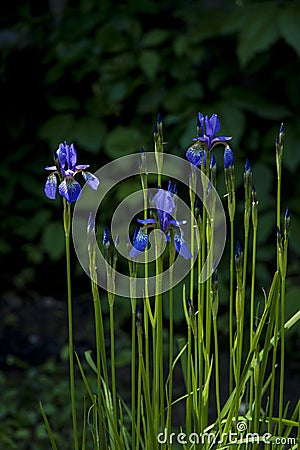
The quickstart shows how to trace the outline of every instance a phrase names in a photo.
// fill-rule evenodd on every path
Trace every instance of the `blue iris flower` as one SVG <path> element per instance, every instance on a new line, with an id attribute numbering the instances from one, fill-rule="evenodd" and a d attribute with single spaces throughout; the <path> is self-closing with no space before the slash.
<path id="1" fill-rule="evenodd" d="M 144 226 L 140 228 L 136 228 L 133 239 L 133 246 L 130 252 L 130 257 L 133 258 L 137 257 L 142 252 L 144 252 L 148 244 L 148 237 L 146 229 L 150 227 L 158 228 L 165 233 L 167 241 L 170 242 L 170 230 L 173 230 L 175 250 L 186 259 L 192 258 L 192 255 L 188 246 L 183 238 L 183 232 L 180 226 L 188 223 L 185 221 L 177 221 L 172 218 L 175 210 L 174 194 L 176 191 L 176 187 L 169 183 L 168 189 L 167 191 L 159 188 L 158 191 L 153 198 L 157 213 L 157 219 L 151 218 L 143 220 L 138 219 L 137 222 Z"/>
<path id="2" fill-rule="evenodd" d="M 57 180 L 61 181 L 58 187 L 59 194 L 66 199 L 69 203 L 77 201 L 81 194 L 81 185 L 73 178 L 77 173 L 81 172 L 86 182 L 93 190 L 97 190 L 99 183 L 98 178 L 86 170 L 90 165 L 77 165 L 77 154 L 73 144 L 69 145 L 65 142 L 59 144 L 59 148 L 56 152 L 57 159 L 56 160 L 56 165 L 44 167 L 46 170 L 53 171 L 48 175 L 44 190 L 45 194 L 49 199 L 55 199 L 57 190 Z"/>
<path id="3" fill-rule="evenodd" d="M 201 165 L 203 160 L 205 166 L 206 151 L 210 152 L 216 145 L 221 144 L 226 145 L 226 142 L 230 140 L 232 137 L 222 136 L 214 136 L 219 131 L 220 127 L 220 122 L 217 114 L 213 114 L 210 118 L 200 113 L 198 115 L 198 122 L 199 136 L 193 139 L 196 142 L 187 150 L 186 155 L 187 159 L 194 165 L 197 166 Z"/>

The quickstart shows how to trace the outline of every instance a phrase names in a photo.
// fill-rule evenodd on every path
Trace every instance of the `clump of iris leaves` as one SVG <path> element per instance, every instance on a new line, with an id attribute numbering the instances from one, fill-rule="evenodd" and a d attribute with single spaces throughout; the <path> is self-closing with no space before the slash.
<path id="1" fill-rule="evenodd" d="M 276 268 L 273 278 L 263 292 L 263 302 L 258 309 L 256 297 L 256 261 L 259 206 L 250 163 L 246 160 L 243 174 L 244 186 L 243 213 L 243 242 L 235 242 L 235 227 L 237 218 L 234 155 L 230 145 L 232 137 L 218 136 L 220 122 L 216 113 L 209 117 L 198 113 L 197 134 L 186 155 L 191 171 L 189 192 L 190 208 L 197 220 L 197 238 L 190 218 L 174 219 L 178 187 L 170 180 L 166 188 L 162 182 L 164 143 L 162 121 L 160 115 L 154 128 L 154 145 L 157 167 L 157 192 L 151 201 L 144 195 L 144 218 L 138 220 L 132 239 L 128 244 L 128 272 L 131 279 L 131 367 L 127 370 L 131 383 L 131 396 L 126 402 L 119 394 L 116 361 L 114 320 L 119 300 L 112 289 L 108 289 L 107 297 L 101 298 L 97 282 L 97 270 L 95 266 L 95 240 L 89 239 L 88 250 L 90 262 L 91 289 L 94 302 L 96 354 L 86 350 L 84 365 L 74 350 L 70 239 L 72 206 L 80 196 L 82 188 L 75 177 L 80 171 L 86 183 L 96 191 L 100 180 L 87 170 L 88 165 L 77 165 L 77 154 L 73 144 L 61 143 L 55 155 L 54 165 L 45 167 L 49 172 L 44 189 L 47 197 L 54 200 L 58 192 L 62 199 L 62 209 L 66 246 L 66 271 L 68 298 L 70 416 L 72 420 L 73 433 L 69 437 L 69 447 L 76 450 L 88 448 L 97 449 L 220 448 L 262 448 L 271 444 L 273 448 L 298 448 L 300 432 L 299 420 L 300 404 L 299 399 L 291 412 L 284 402 L 285 382 L 285 343 L 289 331 L 300 318 L 299 311 L 286 321 L 285 305 L 289 234 L 291 218 L 288 209 L 282 212 L 281 203 L 281 171 L 284 152 L 284 128 L 281 124 L 275 143 L 274 168 L 277 172 L 277 207 L 274 213 L 274 227 L 278 236 L 274 256 Z M 227 194 L 225 199 L 228 221 L 229 273 L 228 318 L 229 337 L 226 346 L 228 362 L 228 382 L 220 379 L 220 363 L 218 317 L 219 295 L 219 278 L 225 278 L 211 262 L 212 275 L 202 284 L 199 275 L 211 244 L 213 221 L 196 197 L 192 185 L 197 177 L 195 166 L 209 179 L 208 187 L 217 188 L 217 170 L 223 170 Z M 181 298 L 175 299 L 182 304 L 182 314 L 186 328 L 182 339 L 175 339 L 174 324 L 174 299 L 172 283 L 169 290 L 165 295 L 168 300 L 168 321 L 163 314 L 165 303 L 159 289 L 153 298 L 149 297 L 146 283 L 144 300 L 136 299 L 134 281 L 138 268 L 137 257 L 144 253 L 148 245 L 148 233 L 153 228 L 160 229 L 165 235 L 168 247 L 155 263 L 156 277 L 162 270 L 164 257 L 168 261 L 170 272 L 176 257 L 191 260 L 195 250 L 199 250 L 196 267 L 191 263 L 191 268 L 181 287 Z M 107 265 L 108 286 L 112 287 L 114 282 L 113 269 L 117 267 L 118 249 L 111 239 L 108 227 L 103 230 L 103 251 Z M 53 450 L 60 449 L 57 437 L 41 401 L 40 406 Z M 143 189 L 148 189 L 147 152 L 141 152 L 140 178 Z M 76 365 L 86 388 L 86 396 L 79 399 L 75 381 Z M 102 320 L 103 301 L 109 301 L 109 323 Z M 223 168 L 217 168 L 214 152 L 224 151 Z M 88 237 L 96 231 L 95 219 L 91 214 L 87 226 Z M 183 226 L 191 226 L 191 245 L 184 240 Z M 146 260 L 143 274 L 149 274 Z M 152 216 L 147 216 L 151 205 Z M 224 402 L 224 391 L 229 393 Z M 250 433 L 256 438 L 249 441 Z M 179 396 L 178 382 L 182 388 Z M 202 438 L 209 433 L 210 439 Z"/>

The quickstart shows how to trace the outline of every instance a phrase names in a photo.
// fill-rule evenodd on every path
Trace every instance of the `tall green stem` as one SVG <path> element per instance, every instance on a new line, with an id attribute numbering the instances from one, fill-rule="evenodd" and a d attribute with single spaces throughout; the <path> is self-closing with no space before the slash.
<path id="1" fill-rule="evenodd" d="M 117 406 L 116 385 L 115 364 L 115 349 L 114 328 L 114 311 L 113 304 L 110 304 L 109 307 L 110 330 L 110 335 L 111 357 L 111 380 L 113 408 L 113 412 L 114 416 L 115 424 L 117 423 Z"/>
<path id="2" fill-rule="evenodd" d="M 173 270 L 173 266 L 175 255 L 175 250 L 173 245 L 170 245 L 169 250 L 169 311 L 169 379 L 168 392 L 167 415 L 167 419 L 166 423 L 167 427 L 167 434 L 169 435 L 171 431 L 172 417 L 172 409 L 173 387 L 173 327 Z M 171 231 L 171 241 L 172 243 L 173 236 Z"/>
<path id="3" fill-rule="evenodd" d="M 256 264 L 257 239 L 257 232 L 258 218 L 257 211 L 258 203 L 256 199 L 256 195 L 253 189 L 252 196 L 252 216 L 253 232 L 252 255 L 252 261 L 251 284 L 250 307 L 250 327 L 249 334 L 250 348 L 252 348 L 253 339 L 254 331 L 254 313 L 255 291 Z M 253 377 L 251 377 L 250 384 L 250 389 L 249 400 L 250 410 L 252 410 L 253 396 Z M 249 432 L 252 428 L 251 422 L 249 425 Z"/>
<path id="4" fill-rule="evenodd" d="M 73 339 L 73 319 L 72 302 L 71 279 L 70 254 L 70 236 L 71 214 L 71 209 L 70 204 L 63 200 L 64 206 L 64 214 L 63 218 L 64 222 L 65 239 L 66 253 L 66 261 L 67 283 L 67 294 L 68 316 L 68 328 L 69 350 L 69 366 L 70 386 L 71 400 L 72 420 L 73 424 L 74 446 L 75 450 L 79 450 L 78 432 L 77 423 L 76 407 L 75 386 L 74 352 Z"/>

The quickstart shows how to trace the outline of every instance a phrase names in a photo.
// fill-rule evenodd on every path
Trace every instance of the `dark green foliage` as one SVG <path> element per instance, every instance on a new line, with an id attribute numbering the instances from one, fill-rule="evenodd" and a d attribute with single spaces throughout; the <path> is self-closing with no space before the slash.
<path id="1" fill-rule="evenodd" d="M 0 172 L 5 194 L 1 196 L 2 211 L 0 248 L 10 261 L 13 249 L 18 247 L 27 263 L 34 268 L 46 256 L 55 262 L 63 255 L 63 244 L 58 227 L 52 222 L 58 218 L 58 207 L 43 196 L 44 166 L 51 163 L 51 152 L 63 140 L 74 141 L 83 159 L 87 153 L 95 169 L 110 159 L 137 151 L 142 146 L 152 151 L 152 128 L 159 110 L 166 125 L 167 151 L 183 156 L 195 133 L 196 113 L 219 113 L 224 134 L 233 136 L 236 165 L 243 164 L 246 155 L 255 167 L 254 176 L 261 210 L 265 212 L 261 219 L 264 239 L 270 238 L 272 231 L 270 212 L 274 206 L 272 199 L 274 179 L 272 143 L 282 120 L 286 123 L 287 142 L 284 163 L 289 183 L 285 188 L 293 218 L 300 215 L 299 204 L 296 200 L 297 184 L 291 177 L 295 174 L 300 161 L 297 149 L 300 128 L 297 113 L 300 101 L 298 83 L 300 42 L 298 30 L 300 7 L 299 2 L 244 2 L 222 1 L 216 3 L 191 1 L 187 3 L 149 0 L 142 5 L 133 1 L 112 6 L 111 2 L 90 0 L 68 4 L 56 2 L 50 3 L 48 9 L 31 2 L 24 2 L 4 17 L 1 37 L 3 52 L 1 87 L 5 116 L 2 143 L 6 158 L 2 162 Z M 18 273 L 21 285 L 28 282 L 21 266 L 13 268 L 10 264 L 9 270 Z M 291 248 L 299 257 L 300 247 L 291 240 Z"/>

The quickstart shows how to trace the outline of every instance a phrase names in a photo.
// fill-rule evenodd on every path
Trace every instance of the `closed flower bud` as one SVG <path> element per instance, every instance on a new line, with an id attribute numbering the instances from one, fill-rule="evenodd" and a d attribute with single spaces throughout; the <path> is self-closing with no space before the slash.
<path id="1" fill-rule="evenodd" d="M 284 221 L 284 234 L 286 240 L 287 238 L 289 233 L 290 227 L 290 214 L 289 209 L 286 209 Z"/>
<path id="2" fill-rule="evenodd" d="M 233 167 L 234 163 L 234 156 L 232 151 L 230 147 L 228 145 L 225 149 L 224 154 L 224 169 L 228 169 L 232 167 Z"/>

